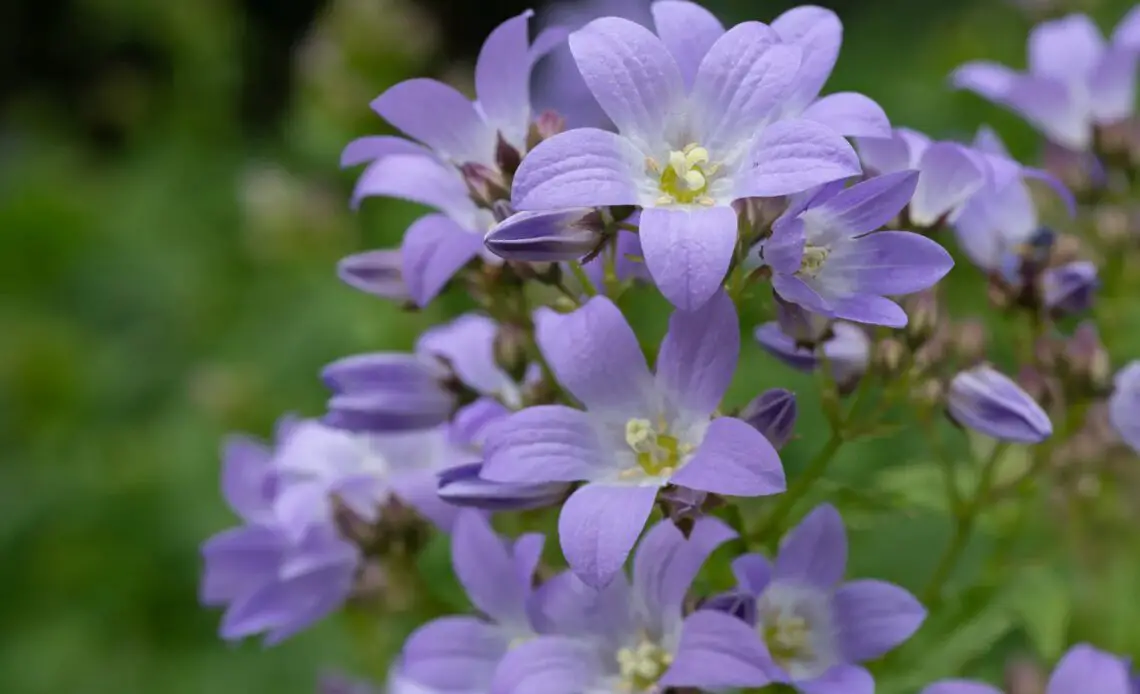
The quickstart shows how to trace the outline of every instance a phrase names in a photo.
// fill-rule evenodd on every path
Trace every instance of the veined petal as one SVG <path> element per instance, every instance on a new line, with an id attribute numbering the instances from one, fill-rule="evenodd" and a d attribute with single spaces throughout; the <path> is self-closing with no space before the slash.
<path id="1" fill-rule="evenodd" d="M 779 121 L 764 128 L 752 149 L 749 168 L 738 173 L 736 197 L 771 197 L 801 192 L 817 185 L 861 174 L 858 156 L 847 141 L 840 135 L 823 125 L 802 119 Z"/>
<path id="2" fill-rule="evenodd" d="M 838 16 L 832 11 L 821 7 L 806 5 L 789 10 L 775 19 L 771 25 L 782 41 L 795 45 L 801 49 L 802 61 L 793 90 L 788 95 L 788 109 L 793 115 L 802 112 L 819 94 L 830 75 L 837 60 L 842 40 L 843 28 Z"/>
<path id="3" fill-rule="evenodd" d="M 774 664 L 755 630 L 744 622 L 726 614 L 708 610 L 698 610 L 685 620 L 680 641 L 671 666 L 659 681 L 660 685 L 670 687 L 696 687 L 708 690 L 767 686 L 772 680 L 769 674 Z"/>
<path id="4" fill-rule="evenodd" d="M 394 301 L 406 301 L 410 299 L 407 287 L 403 280 L 401 254 L 398 249 L 383 249 L 359 253 L 344 257 L 337 263 L 337 275 L 343 282 L 356 289 L 376 296 Z"/>
<path id="5" fill-rule="evenodd" d="M 891 133 L 890 121 L 882 107 L 869 97 L 855 92 L 840 92 L 822 97 L 809 105 L 800 116 L 804 119 L 819 123 L 846 137 L 889 137 Z"/>
<path id="6" fill-rule="evenodd" d="M 1128 694 L 1132 691 L 1129 677 L 1128 668 L 1120 657 L 1099 650 L 1087 644 L 1079 644 L 1074 646 L 1064 655 L 1056 666 L 1047 684 L 1046 694 L 1080 694 L 1084 692 L 1097 692 L 1097 694 Z"/>
<path id="7" fill-rule="evenodd" d="M 772 277 L 773 290 L 784 300 L 797 305 L 811 312 L 831 316 L 832 304 L 830 300 L 823 297 L 803 280 L 793 275 L 779 274 Z"/>
<path id="8" fill-rule="evenodd" d="M 559 517 L 559 535 L 563 552 L 572 571 L 587 585 L 599 589 L 610 583 L 619 572 L 638 538 L 653 508 L 658 489 L 654 486 L 612 486 L 600 483 L 590 483 L 578 489 L 566 500 Z"/>
<path id="9" fill-rule="evenodd" d="M 386 156 L 400 154 L 433 157 L 433 153 L 425 147 L 402 137 L 394 136 L 366 136 L 351 141 L 342 152 L 340 162 L 342 169 L 373 161 Z"/>
<path id="10" fill-rule="evenodd" d="M 767 587 L 772 579 L 772 564 L 767 558 L 760 554 L 752 554 L 738 556 L 732 563 L 732 572 L 739 588 L 750 594 L 754 597 L 758 597 Z"/>
<path id="11" fill-rule="evenodd" d="M 642 202 L 637 181 L 644 176 L 645 156 L 631 141 L 620 135 L 592 128 L 583 128 L 564 132 L 542 142 L 525 156 L 513 180 L 512 205 L 517 210 L 540 210 L 599 206 L 634 205 Z"/>
<path id="12" fill-rule="evenodd" d="M 829 504 L 820 504 L 782 539 L 773 574 L 774 580 L 796 584 L 805 584 L 828 590 L 837 586 L 843 578 L 847 561 L 847 539 L 842 519 L 834 507 Z"/>
<path id="13" fill-rule="evenodd" d="M 959 144 L 947 142 L 940 142 L 932 145 L 923 155 L 919 163 L 920 173 L 916 189 L 910 204 L 910 216 L 913 222 L 921 226 L 932 226 L 944 215 L 950 213 L 981 188 L 985 180 L 985 174 L 973 157 L 969 156 Z"/>
<path id="14" fill-rule="evenodd" d="M 887 582 L 875 580 L 859 580 L 843 584 L 836 592 L 833 600 L 838 638 L 845 660 L 849 662 L 863 662 L 879 658 L 911 637 L 925 620 L 927 612 L 914 596 L 904 589 Z"/>
<path id="15" fill-rule="evenodd" d="M 583 412 L 559 405 L 548 405 L 527 408 L 488 426 L 484 451 L 485 458 L 482 476 L 488 480 L 509 483 L 563 482 L 596 479 L 617 468 L 611 452 L 604 450 L 591 419 Z"/>
<path id="16" fill-rule="evenodd" d="M 1094 68 L 1088 83 L 1092 112 L 1098 122 L 1109 123 L 1123 119 L 1132 114 L 1135 105 L 1136 87 L 1137 49 L 1118 47 L 1107 51 Z"/>
<path id="17" fill-rule="evenodd" d="M 1044 22 L 1036 26 L 1029 36 L 1028 45 L 1028 61 L 1031 74 L 1058 79 L 1066 83 L 1081 83 L 1087 79 L 1100 60 L 1105 50 L 1105 41 L 1098 28 L 1086 14 L 1071 14 L 1060 19 Z"/>
<path id="18" fill-rule="evenodd" d="M 874 177 L 842 190 L 832 198 L 804 214 L 821 215 L 820 221 L 830 225 L 841 225 L 847 235 L 877 231 L 896 217 L 912 198 L 918 184 L 919 172 L 914 170 L 905 170 Z"/>
<path id="19" fill-rule="evenodd" d="M 494 164 L 493 158 L 495 141 L 494 134 L 469 100 L 455 89 L 436 80 L 425 78 L 418 78 L 401 82 L 391 87 L 372 102 L 372 109 L 391 124 L 411 137 L 425 144 L 446 158 L 459 163 L 475 162 L 490 165 Z"/>
<path id="20" fill-rule="evenodd" d="M 641 215 L 639 236 L 647 267 L 662 294 L 680 309 L 697 310 L 721 287 L 734 253 L 737 239 L 737 214 L 731 207 L 716 207 L 683 209 L 653 208 L 645 209 Z"/>
<path id="21" fill-rule="evenodd" d="M 532 64 L 528 27 L 534 11 L 528 10 L 496 26 L 484 42 L 475 65 L 475 84 L 479 105 L 491 129 L 501 132 L 508 143 L 521 148 L 525 143 L 530 113 L 530 76 Z"/>
<path id="22" fill-rule="evenodd" d="M 458 271 L 478 254 L 482 247 L 482 240 L 480 235 L 464 229 L 449 217 L 441 214 L 432 214 L 422 217 L 410 226 L 406 233 L 401 250 L 402 277 L 410 297 L 420 307 L 426 306 Z"/>
<path id="23" fill-rule="evenodd" d="M 692 458 L 671 477 L 672 483 L 698 490 L 732 496 L 762 496 L 779 493 L 786 489 L 786 482 L 779 456 L 772 444 L 758 431 L 743 421 L 729 417 L 719 417 L 711 422 L 701 444 Z"/>
<path id="24" fill-rule="evenodd" d="M 1003 694 L 1003 692 L 995 687 L 983 683 L 964 680 L 946 680 L 926 686 L 920 694 Z"/>
<path id="25" fill-rule="evenodd" d="M 587 690 L 601 679 L 605 671 L 596 651 L 584 640 L 558 636 L 543 636 L 513 648 L 503 659 L 495 674 L 488 694 L 578 694 Z"/>
<path id="26" fill-rule="evenodd" d="M 797 688 L 804 694 L 874 694 L 875 686 L 873 678 L 869 672 L 864 668 L 853 665 L 844 664 L 835 666 L 819 677 L 796 684 Z"/>
<path id="27" fill-rule="evenodd" d="M 498 630 L 477 618 L 465 616 L 451 616 L 437 619 L 422 626 L 408 638 L 400 658 L 402 675 L 429 687 L 455 691 L 477 689 L 489 683 L 499 661 L 508 649 L 506 641 Z"/>
<path id="28" fill-rule="evenodd" d="M 725 32 L 722 24 L 713 14 L 696 3 L 685 0 L 658 0 L 650 6 L 654 22 L 656 33 L 668 49 L 679 67 L 686 85 L 691 87 L 696 76 L 698 68 L 709 49 Z"/>
<path id="29" fill-rule="evenodd" d="M 898 231 L 880 231 L 862 237 L 828 257 L 826 270 L 850 281 L 853 293 L 885 296 L 910 294 L 931 287 L 945 276 L 953 266 L 953 259 L 943 247 L 931 239 L 914 233 Z"/>
<path id="30" fill-rule="evenodd" d="M 664 141 L 671 115 L 685 97 L 684 81 L 679 68 L 663 42 L 649 30 L 632 21 L 615 17 L 603 17 L 570 34 L 569 44 L 582 77 L 600 105 L 622 134 L 650 151 Z"/>
<path id="31" fill-rule="evenodd" d="M 364 197 L 375 196 L 394 197 L 433 207 L 458 220 L 470 219 L 474 214 L 475 207 L 458 172 L 434 158 L 415 155 L 395 154 L 378 159 L 368 166 L 359 178 L 353 192 L 353 205 L 357 206 Z"/>
<path id="32" fill-rule="evenodd" d="M 885 297 L 870 295 L 847 296 L 829 299 L 829 313 L 834 318 L 872 325 L 879 325 L 896 328 L 905 327 L 908 321 L 908 317 L 904 310 L 893 301 Z"/>
<path id="33" fill-rule="evenodd" d="M 1021 75 L 1006 66 L 988 61 L 971 61 L 957 68 L 951 75 L 950 80 L 954 87 L 971 91 L 983 97 L 999 103 L 1007 99 L 1014 85 Z"/>
<path id="34" fill-rule="evenodd" d="M 454 571 L 474 606 L 481 612 L 500 624 L 520 623 L 525 619 L 524 602 L 530 586 L 531 576 L 521 577 L 504 540 L 495 533 L 484 514 L 473 510 L 463 510 L 458 514 L 453 530 L 451 546 Z"/>
<path id="35" fill-rule="evenodd" d="M 659 350 L 656 366 L 657 383 L 682 407 L 693 415 L 706 417 L 717 409 L 732 380 L 738 362 L 740 346 L 740 332 L 737 314 L 732 300 L 723 292 L 718 292 L 697 311 L 675 311 L 670 318 L 668 332 Z"/>
<path id="36" fill-rule="evenodd" d="M 802 264 L 806 238 L 805 222 L 790 210 L 773 224 L 771 236 L 760 243 L 760 251 L 763 261 L 777 273 L 790 275 L 799 270 Z"/>

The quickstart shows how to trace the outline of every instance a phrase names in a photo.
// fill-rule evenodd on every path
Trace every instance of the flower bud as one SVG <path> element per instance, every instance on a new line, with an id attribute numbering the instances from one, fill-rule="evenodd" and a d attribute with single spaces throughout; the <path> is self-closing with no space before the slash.
<path id="1" fill-rule="evenodd" d="M 917 346 L 922 344 L 936 332 L 942 312 L 937 292 L 933 288 L 918 293 L 910 297 L 906 303 L 906 311 L 908 315 L 908 321 L 905 331 L 906 338 L 912 346 Z"/>
<path id="2" fill-rule="evenodd" d="M 476 163 L 467 163 L 460 166 L 460 171 L 472 199 L 480 206 L 490 208 L 498 201 L 509 200 L 511 196 L 509 187 L 498 172 L 484 165 Z"/>
<path id="3" fill-rule="evenodd" d="M 404 303 L 410 302 L 411 298 L 402 276 L 401 251 L 393 250 L 374 250 L 348 256 L 339 261 L 337 268 L 338 277 L 351 287 L 376 296 Z"/>
<path id="4" fill-rule="evenodd" d="M 908 349 L 898 340 L 891 337 L 877 342 L 874 347 L 874 369 L 887 378 L 897 376 Z"/>
<path id="5" fill-rule="evenodd" d="M 1074 387 L 1091 394 L 1103 393 L 1110 386 L 1112 375 L 1111 359 L 1100 338 L 1095 324 L 1087 321 L 1080 324 L 1069 341 L 1064 353 L 1066 372 L 1072 380 Z"/>
<path id="6" fill-rule="evenodd" d="M 529 128 L 527 138 L 527 145 L 528 151 L 533 149 L 541 142 L 563 131 L 566 124 L 565 120 L 558 112 L 551 110 L 546 110 L 539 114 Z"/>
<path id="7" fill-rule="evenodd" d="M 440 498 L 454 505 L 493 511 L 516 511 L 540 508 L 556 505 L 566 497 L 571 487 L 570 483 L 557 482 L 537 484 L 519 484 L 491 482 L 480 477 L 482 463 L 478 462 L 452 467 L 439 474 L 438 491 Z"/>
<path id="8" fill-rule="evenodd" d="M 1041 288 L 1044 305 L 1056 315 L 1066 315 L 1088 311 L 1091 307 L 1100 284 L 1095 264 L 1088 261 L 1076 261 L 1057 267 L 1050 268 L 1044 271 L 1041 277 Z"/>
<path id="9" fill-rule="evenodd" d="M 497 225 L 488 232 L 484 240 L 486 247 L 495 254 L 507 260 L 535 262 L 554 262 L 580 259 L 596 249 L 602 243 L 604 226 L 600 214 L 593 208 L 573 208 L 564 210 L 541 212 L 518 212 Z"/>
<path id="10" fill-rule="evenodd" d="M 437 425 L 447 421 L 456 404 L 456 396 L 445 387 L 449 374 L 440 365 L 412 354 L 390 353 L 374 353 L 351 356 L 326 365 L 320 377 L 333 394 L 328 403 L 328 411 L 323 420 L 328 426 L 356 431 L 388 431 L 424 428 Z"/>
<path id="11" fill-rule="evenodd" d="M 506 142 L 501 133 L 497 137 L 495 156 L 495 160 L 500 172 L 507 177 L 513 176 L 521 163 L 522 155 L 515 147 Z"/>
<path id="12" fill-rule="evenodd" d="M 951 382 L 947 402 L 948 412 L 952 419 L 960 425 L 996 439 L 1018 443 L 1038 443 L 1052 435 L 1052 424 L 1047 414 L 1034 400 L 1013 381 L 991 367 L 983 364 L 956 375 Z"/>
<path id="13" fill-rule="evenodd" d="M 797 415 L 797 403 L 795 394 L 788 390 L 776 388 L 764 392 L 749 403 L 738 416 L 759 431 L 777 449 L 783 448 L 792 436 Z"/>
<path id="14" fill-rule="evenodd" d="M 510 324 L 501 324 L 495 336 L 493 346 L 493 351 L 496 364 L 516 382 L 523 380 L 530 364 L 528 349 L 530 338 L 526 330 L 516 325 Z"/>
<path id="15" fill-rule="evenodd" d="M 721 497 L 685 487 L 671 486 L 662 491 L 658 497 L 658 502 L 666 515 L 687 539 L 690 535 L 697 520 L 722 503 Z"/>
<path id="16" fill-rule="evenodd" d="M 945 394 L 945 390 L 941 382 L 933 377 L 922 382 L 914 388 L 912 394 L 918 403 L 926 407 L 932 408 L 939 406 L 942 402 Z"/>
<path id="17" fill-rule="evenodd" d="M 1113 427 L 1127 445 L 1140 455 L 1140 360 L 1135 360 L 1116 374 L 1114 381 L 1114 390 L 1109 402 L 1109 417 Z"/>
<path id="18" fill-rule="evenodd" d="M 985 353 L 987 340 L 985 324 L 981 320 L 975 319 L 967 319 L 956 324 L 951 333 L 954 353 L 963 361 L 970 364 L 976 363 L 984 357 Z"/>
<path id="19" fill-rule="evenodd" d="M 1006 691 L 1010 694 L 1044 694 L 1046 690 L 1047 674 L 1041 666 L 1031 659 L 1025 658 L 1016 658 L 1009 663 L 1005 671 Z"/>
<path id="20" fill-rule="evenodd" d="M 832 336 L 822 343 L 822 348 L 831 365 L 832 373 L 841 391 L 849 391 L 866 371 L 870 360 L 870 340 L 860 327 L 844 322 L 837 322 L 832 327 Z M 815 351 L 797 344 L 794 339 L 782 331 L 778 323 L 770 322 L 758 327 L 754 334 L 755 339 L 769 354 L 794 369 L 810 372 L 817 368 L 819 361 Z"/>
<path id="21" fill-rule="evenodd" d="M 798 305 L 786 301 L 777 294 L 773 294 L 775 301 L 779 329 L 797 344 L 808 348 L 812 348 L 827 338 L 831 330 L 832 319 L 808 311 Z"/>

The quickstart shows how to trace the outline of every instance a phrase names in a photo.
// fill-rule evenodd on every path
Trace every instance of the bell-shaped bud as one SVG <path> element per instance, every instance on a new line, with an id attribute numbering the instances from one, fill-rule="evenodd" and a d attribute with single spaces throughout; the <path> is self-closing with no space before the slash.
<path id="1" fill-rule="evenodd" d="M 401 251 L 394 249 L 387 250 L 374 250 L 348 256 L 339 261 L 337 268 L 338 277 L 344 282 L 355 289 L 383 298 L 405 303 L 412 300 L 402 275 Z"/>
<path id="2" fill-rule="evenodd" d="M 1111 359 L 1099 335 L 1096 325 L 1087 321 L 1080 324 L 1069 341 L 1063 355 L 1066 375 L 1070 378 L 1074 387 L 1093 395 L 1106 391 L 1111 384 L 1112 374 Z"/>
<path id="3" fill-rule="evenodd" d="M 528 131 L 527 140 L 527 150 L 533 150 L 539 143 L 560 133 L 565 129 L 566 123 L 565 118 L 555 111 L 546 109 L 535 118 Z"/>
<path id="4" fill-rule="evenodd" d="M 548 507 L 559 503 L 569 494 L 571 484 L 559 482 L 536 484 L 519 484 L 494 482 L 483 479 L 480 475 L 483 463 L 470 463 L 445 470 L 439 475 L 438 490 L 440 498 L 454 505 L 493 511 L 517 511 Z"/>
<path id="5" fill-rule="evenodd" d="M 764 392 L 753 400 L 740 412 L 739 417 L 759 431 L 776 449 L 780 449 L 791 439 L 797 417 L 797 401 L 794 393 L 785 389 L 775 388 Z"/>
<path id="6" fill-rule="evenodd" d="M 507 142 L 499 133 L 496 145 L 495 160 L 500 172 L 506 176 L 513 176 L 521 163 L 522 155 L 516 148 Z"/>
<path id="7" fill-rule="evenodd" d="M 751 625 L 755 625 L 758 615 L 757 601 L 755 596 L 743 590 L 734 590 L 714 595 L 700 602 L 698 610 L 712 610 L 728 614 Z"/>
<path id="8" fill-rule="evenodd" d="M 897 376 L 907 355 L 907 347 L 899 340 L 892 338 L 887 338 L 875 343 L 873 351 L 873 364 L 876 371 L 889 379 Z"/>
<path id="9" fill-rule="evenodd" d="M 493 208 L 496 202 L 510 200 L 511 195 L 509 186 L 504 180 L 501 174 L 487 166 L 476 163 L 467 163 L 460 166 L 460 171 L 472 199 L 482 207 Z"/>
<path id="10" fill-rule="evenodd" d="M 955 324 L 950 334 L 951 344 L 955 355 L 965 362 L 971 364 L 976 363 L 984 357 L 987 343 L 987 336 L 985 324 L 981 320 L 975 319 L 966 319 Z"/>
<path id="11" fill-rule="evenodd" d="M 669 486 L 658 495 L 658 502 L 666 515 L 682 533 L 687 539 L 690 535 L 697 520 L 722 503 L 722 499 L 718 496 L 680 486 Z"/>
<path id="12" fill-rule="evenodd" d="M 1014 381 L 987 365 L 983 364 L 959 373 L 952 379 L 947 399 L 948 412 L 954 421 L 962 426 L 999 440 L 1025 444 L 1039 443 L 1053 434 L 1051 421 L 1043 409 L 1024 391 Z"/>
<path id="13" fill-rule="evenodd" d="M 527 331 L 519 326 L 509 323 L 505 323 L 500 325 L 494 339 L 493 352 L 496 364 L 516 382 L 523 380 L 531 364 L 529 351 L 530 337 Z"/>
<path id="14" fill-rule="evenodd" d="M 932 288 L 908 297 L 905 307 L 909 318 L 904 332 L 908 342 L 913 346 L 919 346 L 936 333 L 942 313 L 940 302 L 936 289 Z"/>
<path id="15" fill-rule="evenodd" d="M 1088 261 L 1077 261 L 1056 267 L 1049 268 L 1042 273 L 1040 281 L 1043 303 L 1049 310 L 1058 315 L 1067 315 L 1090 311 L 1100 285 L 1096 265 Z"/>
<path id="16" fill-rule="evenodd" d="M 1114 379 L 1114 390 L 1109 402 L 1109 417 L 1113 427 L 1124 441 L 1140 455 L 1140 359 L 1132 362 L 1117 373 Z"/>
<path id="17" fill-rule="evenodd" d="M 833 375 L 841 391 L 845 392 L 851 389 L 868 368 L 871 348 L 870 341 L 865 332 L 857 326 L 844 322 L 836 322 L 832 327 L 832 334 L 821 346 L 831 366 Z M 759 326 L 754 334 L 755 339 L 769 354 L 792 368 L 810 372 L 819 366 L 819 360 L 815 351 L 799 345 L 793 338 L 782 331 L 778 323 L 771 322 Z"/>
<path id="18" fill-rule="evenodd" d="M 392 431 L 425 428 L 441 424 L 448 420 L 457 403 L 457 396 L 446 387 L 451 374 L 438 363 L 412 354 L 398 353 L 372 353 L 347 357 L 329 364 L 322 370 L 322 380 L 333 393 L 328 403 L 328 411 L 322 421 L 329 426 L 356 431 Z"/>
<path id="19" fill-rule="evenodd" d="M 804 347 L 811 348 L 830 337 L 832 323 L 831 319 L 809 311 L 796 304 L 788 302 L 773 293 L 776 307 L 777 319 L 780 330 L 797 344 Z"/>
<path id="20" fill-rule="evenodd" d="M 564 210 L 540 212 L 519 212 L 504 220 L 489 231 L 484 240 L 486 247 L 494 254 L 511 261 L 554 262 L 580 259 L 598 247 L 602 242 L 604 225 L 600 214 L 593 208 L 573 208 Z"/>

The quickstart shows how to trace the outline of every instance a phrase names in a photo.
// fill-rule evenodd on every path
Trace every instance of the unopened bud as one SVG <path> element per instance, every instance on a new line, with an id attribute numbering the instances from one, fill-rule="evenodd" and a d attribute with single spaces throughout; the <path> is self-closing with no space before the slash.
<path id="1" fill-rule="evenodd" d="M 552 137 L 565 129 L 565 119 L 554 110 L 546 110 L 539 114 L 529 128 L 526 144 L 528 151 L 533 149 L 541 142 Z"/>
<path id="2" fill-rule="evenodd" d="M 466 163 L 461 166 L 460 170 L 471 197 L 479 205 L 486 208 L 492 208 L 497 201 L 511 199 L 510 189 L 499 173 L 484 165 L 476 163 Z"/>
<path id="3" fill-rule="evenodd" d="M 776 449 L 780 449 L 791 439 L 797 415 L 797 403 L 795 394 L 788 390 L 776 388 L 766 391 L 753 400 L 741 411 L 739 418 L 751 425 L 767 438 Z"/>
<path id="4" fill-rule="evenodd" d="M 948 412 L 952 419 L 960 425 L 999 440 L 1020 443 L 1039 443 L 1053 434 L 1052 424 L 1047 414 L 1032 398 L 1013 381 L 988 365 L 980 365 L 956 375 L 951 382 L 947 402 Z"/>
<path id="5" fill-rule="evenodd" d="M 506 177 L 512 177 L 521 163 L 522 155 L 515 147 L 507 142 L 500 133 L 497 138 L 495 156 L 495 160 L 500 172 Z"/>
<path id="6" fill-rule="evenodd" d="M 493 351 L 496 364 L 516 382 L 523 380 L 529 365 L 528 348 L 530 344 L 530 337 L 526 330 L 516 325 L 510 324 L 501 324 L 495 336 L 493 344 Z"/>
<path id="7" fill-rule="evenodd" d="M 484 243 L 491 252 L 507 260 L 533 262 L 556 262 L 580 259 L 599 247 L 604 238 L 603 233 L 604 225 L 600 214 L 593 208 L 573 208 L 564 210 L 540 212 L 518 212 L 491 229 L 485 237 Z"/>
<path id="8" fill-rule="evenodd" d="M 439 475 L 438 490 L 440 498 L 454 505 L 493 511 L 519 511 L 553 506 L 565 499 L 571 488 L 569 483 L 558 482 L 529 484 L 492 482 L 481 477 L 482 463 L 471 463 L 447 469 Z"/>
<path id="9" fill-rule="evenodd" d="M 906 305 L 908 321 L 905 331 L 907 339 L 911 346 L 915 347 L 922 344 L 934 334 L 937 329 L 941 314 L 940 302 L 936 290 L 929 289 L 914 295 L 907 300 Z"/>
<path id="10" fill-rule="evenodd" d="M 887 338 L 875 344 L 873 352 L 873 368 L 888 379 L 898 374 L 907 353 L 907 347 L 898 340 L 893 338 Z"/>
<path id="11" fill-rule="evenodd" d="M 1100 285 L 1096 265 L 1088 261 L 1075 261 L 1064 265 L 1047 269 L 1041 276 L 1041 291 L 1045 306 L 1055 315 L 1069 315 L 1090 310 Z"/>
<path id="12" fill-rule="evenodd" d="M 977 319 L 967 319 L 956 324 L 951 333 L 954 352 L 963 362 L 970 364 L 976 363 L 984 358 L 987 342 L 986 329 L 984 323 Z"/>
<path id="13" fill-rule="evenodd" d="M 941 382 L 936 379 L 927 379 L 919 384 L 915 389 L 913 394 L 917 401 L 923 406 L 929 408 L 934 408 L 940 406 L 943 401 L 945 393 L 945 389 Z"/>
<path id="14" fill-rule="evenodd" d="M 1100 338 L 1095 324 L 1087 321 L 1080 324 L 1069 341 L 1065 353 L 1067 374 L 1072 381 L 1071 385 L 1083 392 L 1094 395 L 1106 392 L 1111 387 L 1112 369 L 1110 357 Z"/>

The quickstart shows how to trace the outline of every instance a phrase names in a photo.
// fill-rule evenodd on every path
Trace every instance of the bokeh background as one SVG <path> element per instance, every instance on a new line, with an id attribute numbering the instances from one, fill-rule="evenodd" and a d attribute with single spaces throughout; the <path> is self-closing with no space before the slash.
<path id="1" fill-rule="evenodd" d="M 332 271 L 338 258 L 352 251 L 396 244 L 415 207 L 373 198 L 355 215 L 347 207 L 354 172 L 338 171 L 339 149 L 353 137 L 386 128 L 367 106 L 372 98 L 400 79 L 428 73 L 463 84 L 482 39 L 493 26 L 527 6 L 522 0 L 191 0 L 6 0 L 0 4 L 0 692 L 7 694 L 214 694 L 310 692 L 317 672 L 332 666 L 375 675 L 410 623 L 352 624 L 373 634 L 372 646 L 359 647 L 336 618 L 272 650 L 253 643 L 229 647 L 214 636 L 218 615 L 197 606 L 198 543 L 231 522 L 217 489 L 218 441 L 229 430 L 266 433 L 281 412 L 317 413 L 325 396 L 315 376 L 324 362 L 353 352 L 410 346 L 418 329 L 463 306 L 463 297 L 450 296 L 428 313 L 407 313 L 339 284 Z M 844 48 L 828 90 L 856 89 L 878 99 L 896 124 L 968 139 L 980 122 L 991 122 L 1019 156 L 1034 157 L 1037 139 L 1022 122 L 972 96 L 949 92 L 945 77 L 967 59 L 989 58 L 1021 66 L 1030 18 L 1014 1 L 847 0 L 821 3 L 838 11 L 847 27 Z M 862 530 L 852 569 L 917 585 L 945 534 L 938 522 L 887 520 Z M 1015 626 L 986 624 L 966 640 L 978 651 L 963 659 L 992 674 L 1000 663 L 989 652 L 1012 653 L 1026 642 Z M 760 357 L 753 346 L 733 394 L 742 400 L 769 383 L 809 388 L 809 380 Z M 795 3 L 754 0 L 707 0 L 725 20 L 770 19 Z M 846 455 L 852 464 L 906 462 L 911 443 L 871 444 Z M 811 453 L 820 418 L 808 415 L 786 457 L 792 469 Z M 950 284 L 952 304 L 978 311 L 985 295 L 976 276 Z M 1082 3 L 1108 29 L 1132 3 L 1127 0 Z M 1101 635 L 1094 624 L 1085 628 L 1118 648 L 1140 645 L 1136 630 Z M 1120 608 L 1134 610 L 1136 583 L 1121 578 Z"/>

